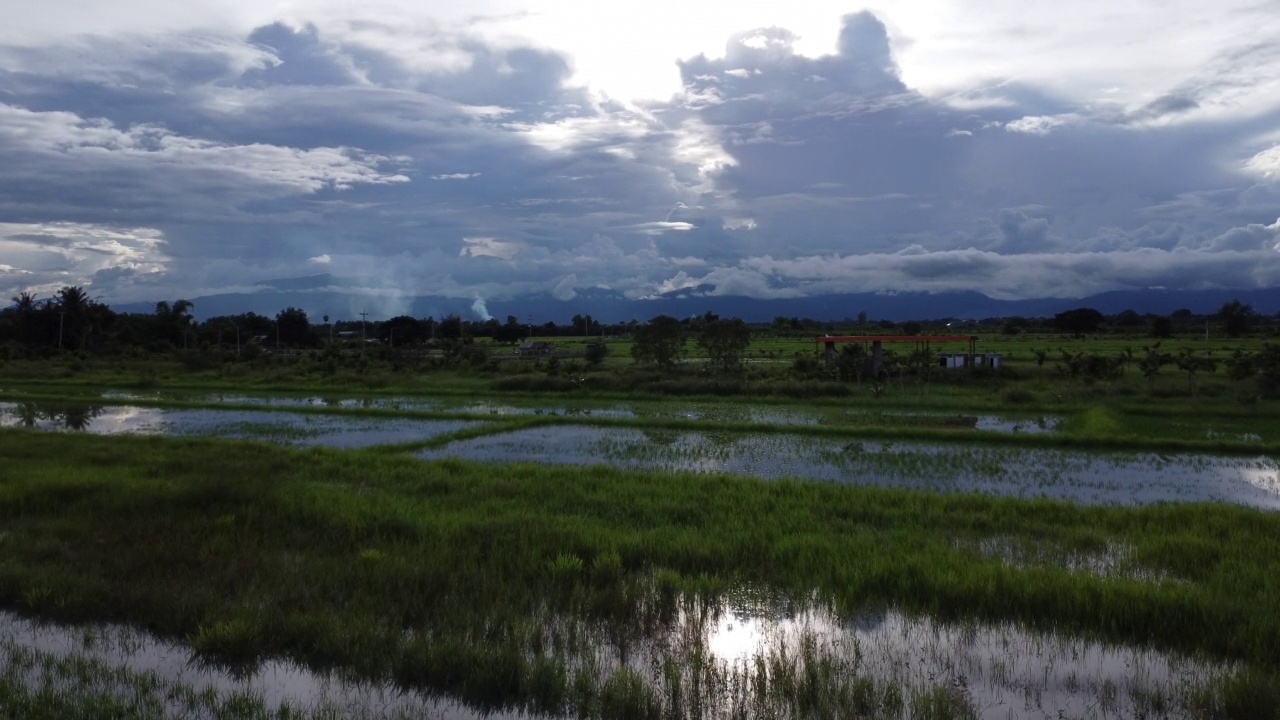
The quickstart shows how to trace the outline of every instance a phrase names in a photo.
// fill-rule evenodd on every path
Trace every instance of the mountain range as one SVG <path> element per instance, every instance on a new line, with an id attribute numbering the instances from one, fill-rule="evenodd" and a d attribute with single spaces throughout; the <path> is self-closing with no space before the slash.
<path id="1" fill-rule="evenodd" d="M 715 288 L 706 285 L 638 300 L 604 288 L 581 289 L 571 300 L 558 299 L 547 293 L 486 302 L 482 297 L 463 298 L 426 295 L 365 295 L 342 291 L 342 281 L 327 274 L 267 281 L 254 292 L 218 294 L 191 298 L 197 319 L 250 312 L 272 317 L 286 307 L 302 308 L 315 323 L 327 315 L 333 320 L 356 320 L 363 311 L 373 321 L 400 315 L 442 317 L 453 313 L 471 320 L 515 316 L 520 323 L 566 323 L 575 315 L 589 315 L 601 322 L 644 321 L 661 313 L 681 318 L 711 312 L 723 317 L 738 317 L 750 322 L 765 322 L 780 316 L 832 321 L 854 318 L 864 311 L 870 320 L 976 320 L 995 317 L 1047 317 L 1072 308 L 1089 307 L 1108 315 L 1131 309 L 1141 314 L 1167 315 L 1183 308 L 1198 314 L 1212 314 L 1223 304 L 1237 299 L 1264 316 L 1280 313 L 1280 288 L 1183 290 L 1153 289 L 1114 291 L 1081 298 L 994 299 L 975 291 L 942 292 L 852 293 L 769 299 L 710 294 Z M 153 313 L 155 302 L 115 305 L 117 311 Z"/>

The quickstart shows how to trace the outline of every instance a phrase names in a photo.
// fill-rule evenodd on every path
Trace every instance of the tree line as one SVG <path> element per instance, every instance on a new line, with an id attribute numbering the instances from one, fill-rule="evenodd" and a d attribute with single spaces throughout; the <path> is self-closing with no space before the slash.
<path id="1" fill-rule="evenodd" d="M 464 343 L 481 337 L 512 344 L 538 337 L 629 337 L 635 341 L 634 359 L 639 363 L 667 369 L 683 358 L 690 338 L 709 357 L 727 369 L 738 365 L 752 336 L 807 337 L 832 332 L 917 334 L 923 332 L 997 332 L 1010 335 L 1035 332 L 1053 332 L 1071 335 L 1106 333 L 1144 334 L 1156 339 L 1200 331 L 1212 323 L 1217 331 L 1236 338 L 1256 330 L 1266 319 L 1238 299 L 1224 304 L 1212 315 L 1200 316 L 1183 309 L 1168 315 L 1140 315 L 1130 309 L 1108 316 L 1092 308 L 1077 308 L 1046 318 L 990 318 L 975 322 L 949 319 L 906 321 L 869 320 L 864 311 L 837 323 L 797 317 L 777 317 L 771 322 L 750 325 L 738 318 L 722 319 L 712 313 L 681 319 L 661 315 L 646 321 L 604 323 L 587 314 L 574 315 L 569 323 L 534 323 L 509 314 L 505 319 L 467 320 L 455 314 L 438 318 L 403 315 L 380 321 L 316 319 L 300 308 L 288 307 L 271 317 L 250 312 L 195 320 L 191 300 L 159 301 L 152 313 L 119 313 L 93 298 L 80 286 L 67 286 L 45 299 L 25 291 L 11 298 L 11 305 L 0 311 L 0 346 L 6 356 L 45 356 L 62 350 L 102 354 L 245 347 L 307 349 L 340 343 L 375 342 L 394 348 L 417 345 Z"/>

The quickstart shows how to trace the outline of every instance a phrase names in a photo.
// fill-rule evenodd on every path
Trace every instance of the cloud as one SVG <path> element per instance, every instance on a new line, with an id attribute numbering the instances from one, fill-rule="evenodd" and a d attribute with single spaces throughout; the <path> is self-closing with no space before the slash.
<path id="1" fill-rule="evenodd" d="M 682 221 L 654 221 L 612 228 L 614 230 L 624 232 L 632 232 L 645 235 L 661 235 L 668 232 L 686 232 L 697 228 L 694 224 Z"/>
<path id="2" fill-rule="evenodd" d="M 1000 240 L 993 247 L 1005 253 L 1021 253 L 1047 250 L 1046 243 L 1050 224 L 1046 218 L 1029 216 L 1021 211 L 1013 209 L 1002 209 L 999 214 L 997 223 L 1001 234 Z"/>
<path id="3" fill-rule="evenodd" d="M 521 249 L 519 244 L 486 237 L 467 237 L 463 239 L 464 244 L 459 253 L 459 257 L 491 257 L 507 261 L 511 260 Z"/>
<path id="4" fill-rule="evenodd" d="M 1250 86 L 1270 87 L 1280 55 L 1262 39 L 1214 43 L 1195 70 L 1135 90 L 1126 73 L 1082 90 L 1045 81 L 1037 67 L 1014 81 L 995 73 L 960 84 L 912 87 L 919 58 L 963 39 L 907 31 L 894 11 L 853 13 L 839 20 L 834 47 L 814 44 L 815 27 L 740 26 L 718 54 L 691 52 L 673 65 L 681 90 L 668 98 L 626 104 L 579 82 L 578 57 L 500 30 L 531 19 L 485 21 L 356 17 L 310 6 L 233 30 L 139 30 L 0 45 L 0 224 L 0 291 L 82 282 L 104 299 L 158 299 L 243 289 L 321 266 L 356 305 L 398 314 L 418 292 L 491 302 L 533 292 L 570 300 L 595 287 L 639 298 L 666 292 L 775 297 L 867 289 L 975 289 L 1008 297 L 1134 287 L 1258 286 L 1273 281 L 1280 166 L 1275 103 Z M 991 56 L 1019 46 L 1041 59 L 1050 51 L 999 21 Z M 1072 36 L 1097 20 L 1086 11 L 1079 27 L 1041 27 L 1043 38 Z M 952 20 L 971 28 L 972 13 Z"/>
<path id="5" fill-rule="evenodd" d="M 572 300 L 577 294 L 575 287 L 578 277 L 574 274 L 569 274 L 557 283 L 552 290 L 551 295 L 559 300 L 565 301 Z"/>
<path id="6" fill-rule="evenodd" d="M 1266 225 L 1256 223 L 1241 227 L 1233 228 L 1213 239 L 1209 244 L 1208 249 L 1216 251 L 1252 251 L 1260 249 L 1267 249 L 1280 250 L 1280 218 L 1273 223 Z"/>
<path id="7" fill-rule="evenodd" d="M 1280 145 L 1276 145 L 1251 156 L 1244 166 L 1246 171 L 1259 176 L 1265 180 L 1280 180 Z"/>
<path id="8" fill-rule="evenodd" d="M 134 296 L 139 284 L 164 272 L 170 259 L 166 252 L 166 242 L 162 232 L 153 228 L 138 227 L 132 228 L 65 222 L 47 223 L 0 223 L 0 255 L 17 265 L 9 265 L 13 292 L 20 288 L 34 293 L 49 294 L 66 285 L 91 286 L 95 295 Z"/>
<path id="9" fill-rule="evenodd" d="M 1046 135 L 1056 128 L 1066 124 L 1067 119 L 1063 117 L 1039 116 L 1027 116 L 1005 123 L 1004 128 L 1010 132 L 1038 135 Z"/>
<path id="10" fill-rule="evenodd" d="M 1102 253 L 1034 253 L 1011 255 L 973 249 L 923 253 L 810 256 L 782 260 L 767 256 L 745 258 L 738 268 L 797 288 L 805 294 L 849 292 L 890 292 L 908 290 L 926 292 L 979 289 L 988 296 L 1000 299 L 1039 297 L 1074 298 L 1114 290 L 1175 286 L 1188 289 L 1269 287 L 1280 281 L 1280 254 L 1271 249 L 1244 251 L 1170 251 L 1142 248 L 1134 250 Z M 688 277 L 684 282 L 697 285 L 706 278 Z"/>

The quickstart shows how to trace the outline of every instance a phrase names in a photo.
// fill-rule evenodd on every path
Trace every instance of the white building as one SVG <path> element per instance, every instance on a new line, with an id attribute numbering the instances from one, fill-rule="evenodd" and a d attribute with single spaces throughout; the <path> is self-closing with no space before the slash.
<path id="1" fill-rule="evenodd" d="M 969 353 L 938 353 L 938 366 L 945 368 L 964 368 L 969 367 L 968 362 L 970 357 Z M 972 355 L 974 367 L 978 367 L 995 369 L 1001 366 L 1002 355 L 995 353 L 976 353 Z"/>

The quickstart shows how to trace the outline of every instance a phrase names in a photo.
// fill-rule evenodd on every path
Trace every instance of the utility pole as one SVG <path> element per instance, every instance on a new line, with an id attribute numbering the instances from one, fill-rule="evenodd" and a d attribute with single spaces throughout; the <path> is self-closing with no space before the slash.
<path id="1" fill-rule="evenodd" d="M 363 311 L 358 314 L 362 317 L 362 344 L 361 351 L 362 357 L 365 353 L 365 346 L 367 341 L 366 336 L 366 318 L 369 313 L 367 311 Z"/>
<path id="2" fill-rule="evenodd" d="M 63 329 L 65 317 L 65 311 L 59 311 L 60 320 L 59 325 L 58 350 L 61 352 L 63 348 Z"/>

